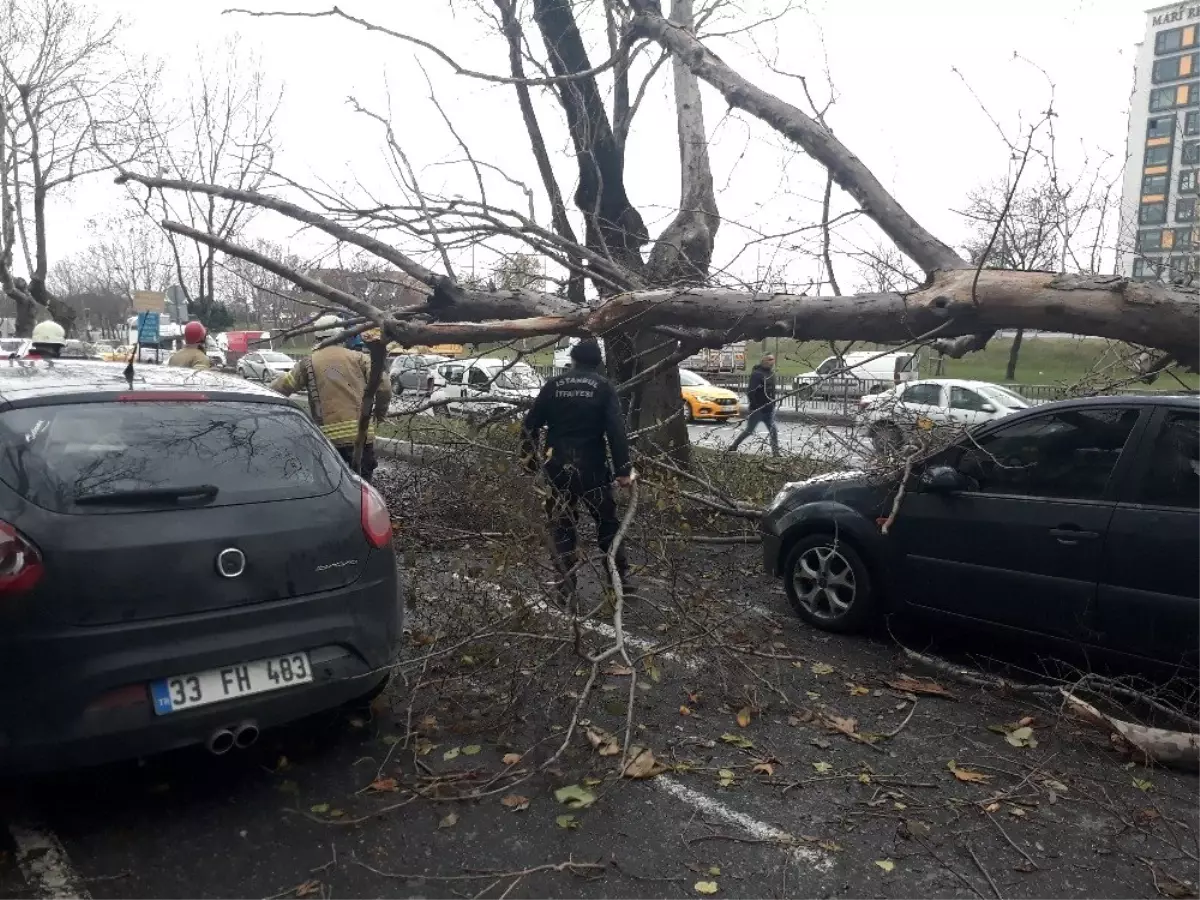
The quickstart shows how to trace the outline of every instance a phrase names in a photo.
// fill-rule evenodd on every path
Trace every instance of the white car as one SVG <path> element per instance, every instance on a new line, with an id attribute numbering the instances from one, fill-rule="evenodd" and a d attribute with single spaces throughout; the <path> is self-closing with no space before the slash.
<path id="1" fill-rule="evenodd" d="M 436 366 L 430 372 L 430 402 L 436 404 L 434 412 L 445 416 L 451 413 L 472 414 L 491 412 L 506 400 L 531 400 L 536 397 L 544 383 L 540 375 L 526 363 L 494 358 L 449 360 Z"/>
<path id="2" fill-rule="evenodd" d="M 1032 405 L 1028 400 L 1006 387 L 986 382 L 954 379 L 926 379 L 906 383 L 880 393 L 863 397 L 859 404 L 860 416 L 875 447 L 881 451 L 901 443 L 905 431 L 949 426 L 965 428 L 1005 416 Z"/>
<path id="3" fill-rule="evenodd" d="M 562 348 L 556 349 L 553 356 L 553 367 L 557 370 L 563 370 L 571 367 L 572 363 L 570 356 L 570 351 L 575 345 L 579 343 L 579 338 L 573 337 L 568 339 L 568 345 Z M 603 339 L 597 339 L 601 352 L 602 361 L 606 361 L 605 344 Z"/>
<path id="4" fill-rule="evenodd" d="M 266 350 L 247 353 L 238 360 L 237 367 L 237 372 L 240 376 L 266 384 L 270 384 L 277 377 L 290 371 L 295 366 L 295 359 L 280 352 Z"/>

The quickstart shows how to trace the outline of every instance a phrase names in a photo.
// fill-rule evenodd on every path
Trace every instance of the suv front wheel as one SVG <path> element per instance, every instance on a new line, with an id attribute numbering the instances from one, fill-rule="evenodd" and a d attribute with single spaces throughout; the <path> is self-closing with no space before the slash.
<path id="1" fill-rule="evenodd" d="M 783 569 L 785 590 L 794 609 L 805 622 L 824 630 L 839 632 L 850 632 L 862 629 L 874 614 L 875 600 L 870 573 L 857 550 L 834 534 L 813 534 L 800 539 L 789 551 Z"/>

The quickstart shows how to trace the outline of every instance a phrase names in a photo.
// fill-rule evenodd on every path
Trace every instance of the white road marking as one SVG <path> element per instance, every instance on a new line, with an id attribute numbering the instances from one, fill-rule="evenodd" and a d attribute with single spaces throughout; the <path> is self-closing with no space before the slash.
<path id="1" fill-rule="evenodd" d="M 27 883 L 35 896 L 49 900 L 61 898 L 79 898 L 90 900 L 90 894 L 73 868 L 65 850 L 55 834 L 46 828 L 30 823 L 9 823 L 8 828 L 16 846 L 16 860 Z"/>
<path id="2" fill-rule="evenodd" d="M 709 815 L 741 829 L 751 837 L 760 840 L 777 842 L 789 851 L 797 863 L 804 864 L 820 872 L 829 872 L 832 867 L 832 859 L 824 853 L 799 844 L 796 837 L 773 826 L 731 808 L 715 798 L 686 786 L 665 774 L 651 780 L 653 784 L 671 796 Z"/>

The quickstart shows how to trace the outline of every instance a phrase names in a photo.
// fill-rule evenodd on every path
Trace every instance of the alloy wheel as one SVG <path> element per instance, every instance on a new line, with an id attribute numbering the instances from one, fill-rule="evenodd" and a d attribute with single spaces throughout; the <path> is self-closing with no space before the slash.
<path id="1" fill-rule="evenodd" d="M 815 546 L 804 552 L 797 561 L 792 575 L 796 598 L 813 616 L 823 619 L 836 619 L 848 612 L 855 599 L 857 586 L 853 566 L 834 546 Z"/>

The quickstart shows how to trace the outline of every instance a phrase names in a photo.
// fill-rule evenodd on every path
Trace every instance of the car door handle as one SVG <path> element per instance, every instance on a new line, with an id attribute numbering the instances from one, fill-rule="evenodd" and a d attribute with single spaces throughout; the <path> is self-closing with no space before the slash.
<path id="1" fill-rule="evenodd" d="M 1082 530 L 1076 526 L 1070 525 L 1063 525 L 1052 529 L 1051 528 L 1050 533 L 1060 544 L 1067 545 L 1075 545 L 1084 540 L 1092 540 L 1100 537 L 1098 532 Z"/>

